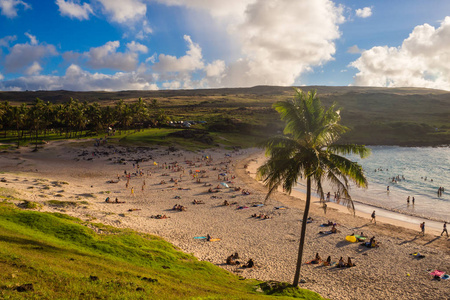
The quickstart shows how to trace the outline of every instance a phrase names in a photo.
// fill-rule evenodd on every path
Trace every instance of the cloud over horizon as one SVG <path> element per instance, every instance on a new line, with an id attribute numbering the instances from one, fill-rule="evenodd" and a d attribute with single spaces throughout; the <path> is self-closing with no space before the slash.
<path id="1" fill-rule="evenodd" d="M 350 66 L 355 68 L 359 71 L 354 78 L 354 85 L 389 87 L 419 87 L 443 89 L 450 90 L 450 17 L 446 17 L 442 22 L 438 28 L 436 28 L 428 24 L 416 26 L 410 34 L 399 47 L 377 46 L 362 52 L 361 57 L 351 63 Z"/>

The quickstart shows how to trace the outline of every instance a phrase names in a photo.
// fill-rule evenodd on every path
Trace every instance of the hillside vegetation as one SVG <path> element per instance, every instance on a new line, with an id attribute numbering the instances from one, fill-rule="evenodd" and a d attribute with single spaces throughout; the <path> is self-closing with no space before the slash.
<path id="1" fill-rule="evenodd" d="M 71 98 L 77 99 L 81 102 L 97 103 L 102 107 L 108 106 L 115 107 L 120 99 L 126 104 L 136 103 L 139 99 L 145 103 L 152 103 L 153 119 L 158 119 L 161 127 L 168 120 L 176 121 L 187 120 L 205 120 L 207 124 L 194 126 L 194 128 L 205 130 L 211 135 L 214 144 L 223 141 L 240 144 L 244 140 L 245 146 L 253 144 L 270 135 L 281 131 L 282 125 L 277 114 L 271 107 L 274 102 L 291 98 L 295 91 L 290 87 L 257 86 L 252 88 L 189 90 L 137 91 L 104 92 L 37 91 L 33 92 L 0 92 L 0 101 L 8 101 L 14 105 L 31 103 L 37 98 L 57 104 L 65 103 Z M 335 101 L 341 107 L 342 123 L 351 129 L 343 138 L 343 142 L 371 145 L 389 145 L 422 146 L 450 145 L 450 93 L 445 91 L 419 88 L 328 87 L 322 86 L 300 87 L 306 91 L 317 89 L 320 98 L 326 107 Z"/>
<path id="2" fill-rule="evenodd" d="M 301 289 L 290 287 L 286 284 L 245 280 L 207 262 L 201 262 L 191 255 L 179 251 L 172 245 L 157 237 L 132 231 L 105 226 L 101 224 L 85 223 L 78 219 L 59 213 L 42 213 L 35 211 L 19 209 L 14 204 L 3 201 L 0 206 L 0 299 L 276 299 L 289 299 L 293 297 L 301 299 L 323 299 L 316 293 Z"/>

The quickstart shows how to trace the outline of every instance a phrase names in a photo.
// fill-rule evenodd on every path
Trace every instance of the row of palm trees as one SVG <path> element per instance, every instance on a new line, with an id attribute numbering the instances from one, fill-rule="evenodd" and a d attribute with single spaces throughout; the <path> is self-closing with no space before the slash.
<path id="1" fill-rule="evenodd" d="M 72 138 L 81 137 L 82 133 L 98 134 L 104 132 L 109 127 L 114 126 L 115 129 L 122 130 L 128 130 L 134 128 L 141 128 L 145 124 L 159 124 L 164 123 L 169 119 L 164 110 L 158 107 L 157 99 L 148 102 L 139 97 L 138 101 L 131 103 L 121 100 L 117 101 L 113 106 L 102 106 L 96 102 L 92 103 L 84 102 L 71 98 L 66 103 L 56 104 L 37 98 L 33 103 L 29 104 L 24 103 L 20 105 L 12 105 L 7 101 L 0 102 L 0 129 L 4 131 L 3 137 L 7 137 L 7 132 L 12 133 L 17 137 L 17 145 L 20 146 L 20 141 L 28 135 L 34 137 L 37 143 L 38 137 L 46 137 L 49 131 L 56 132 L 68 138 Z"/>

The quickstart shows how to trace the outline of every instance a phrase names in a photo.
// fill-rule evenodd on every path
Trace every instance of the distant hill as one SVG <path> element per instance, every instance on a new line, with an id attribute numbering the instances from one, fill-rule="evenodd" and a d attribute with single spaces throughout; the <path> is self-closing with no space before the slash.
<path id="1" fill-rule="evenodd" d="M 344 138 L 344 142 L 350 142 L 376 145 L 404 145 L 413 146 L 450 145 L 450 92 L 439 90 L 420 88 L 339 87 L 329 86 L 304 86 L 300 88 L 306 91 L 316 89 L 320 98 L 326 106 L 335 101 L 342 109 L 342 123 L 352 129 Z M 292 87 L 264 86 L 257 86 L 250 88 L 233 88 L 186 90 L 132 91 L 106 92 L 42 91 L 10 92 L 0 92 L 0 101 L 9 100 L 12 104 L 29 103 L 37 98 L 54 103 L 66 102 L 71 98 L 89 102 L 97 102 L 101 105 L 112 105 L 120 99 L 131 102 L 141 98 L 147 101 L 157 100 L 159 107 L 165 110 L 174 120 L 201 119 L 207 120 L 213 130 L 234 130 L 238 133 L 264 135 L 276 133 L 282 126 L 277 113 L 270 108 L 275 101 L 292 98 L 294 92 Z"/>
<path id="2" fill-rule="evenodd" d="M 181 90 L 134 91 L 117 91 L 113 92 L 99 91 L 92 91 L 82 92 L 61 90 L 51 91 L 25 91 L 21 92 L 13 91 L 0 91 L 0 100 L 7 100 L 14 103 L 19 102 L 29 102 L 37 98 L 54 103 L 58 103 L 66 101 L 70 98 L 78 99 L 81 101 L 96 102 L 112 101 L 121 99 L 125 100 L 141 98 L 156 98 L 187 97 L 200 97 L 221 95 L 250 94 L 258 96 L 266 96 L 286 94 L 292 94 L 292 87 L 268 86 L 257 86 L 249 88 L 231 88 L 209 89 Z M 426 97 L 439 97 L 443 99 L 450 99 L 450 92 L 440 90 L 420 88 L 391 88 L 369 87 L 328 86 L 302 86 L 301 89 L 306 90 L 316 89 L 321 97 L 338 96 L 349 94 L 355 95 L 362 94 L 379 94 L 384 95 L 388 94 L 399 95 L 414 95 Z"/>

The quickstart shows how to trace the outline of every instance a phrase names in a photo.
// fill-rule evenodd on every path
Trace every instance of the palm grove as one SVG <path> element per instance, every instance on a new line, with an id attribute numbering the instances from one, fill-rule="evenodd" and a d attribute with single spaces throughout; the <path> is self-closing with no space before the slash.
<path id="1" fill-rule="evenodd" d="M 168 118 L 163 109 L 160 109 L 156 100 L 148 102 L 140 98 L 135 103 L 129 103 L 122 100 L 117 101 L 114 106 L 101 106 L 96 102 L 92 103 L 84 102 L 71 98 L 69 101 L 59 104 L 55 104 L 38 98 L 31 104 L 12 105 L 7 101 L 0 102 L 0 129 L 3 130 L 3 137 L 6 138 L 8 133 L 14 134 L 17 140 L 17 146 L 25 138 L 38 140 L 39 136 L 46 138 L 50 132 L 55 133 L 66 138 L 79 137 L 89 135 L 96 135 L 104 132 L 108 127 L 113 126 L 120 130 L 127 130 L 133 128 L 141 128 L 145 125 L 156 125 L 167 122 Z"/>
<path id="2" fill-rule="evenodd" d="M 268 159 L 258 170 L 258 174 L 268 188 L 267 199 L 280 185 L 288 194 L 297 183 L 300 177 L 305 178 L 307 190 L 305 207 L 302 222 L 297 262 L 293 285 L 297 286 L 299 282 L 302 259 L 306 233 L 306 226 L 311 200 L 311 186 L 315 183 L 317 193 L 323 203 L 325 198 L 322 186 L 324 179 L 328 181 L 343 195 L 344 203 L 354 212 L 354 207 L 349 192 L 349 180 L 353 181 L 357 186 L 366 187 L 367 181 L 360 165 L 341 155 L 356 154 L 361 157 L 365 157 L 370 154 L 370 150 L 364 146 L 350 145 L 339 145 L 335 143 L 348 128 L 340 124 L 340 113 L 333 104 L 328 110 L 324 109 L 314 90 L 305 94 L 301 89 L 296 89 L 296 94 L 292 100 L 276 102 L 273 106 L 279 113 L 285 124 L 284 135 L 272 137 L 266 141 L 264 145 Z"/>

